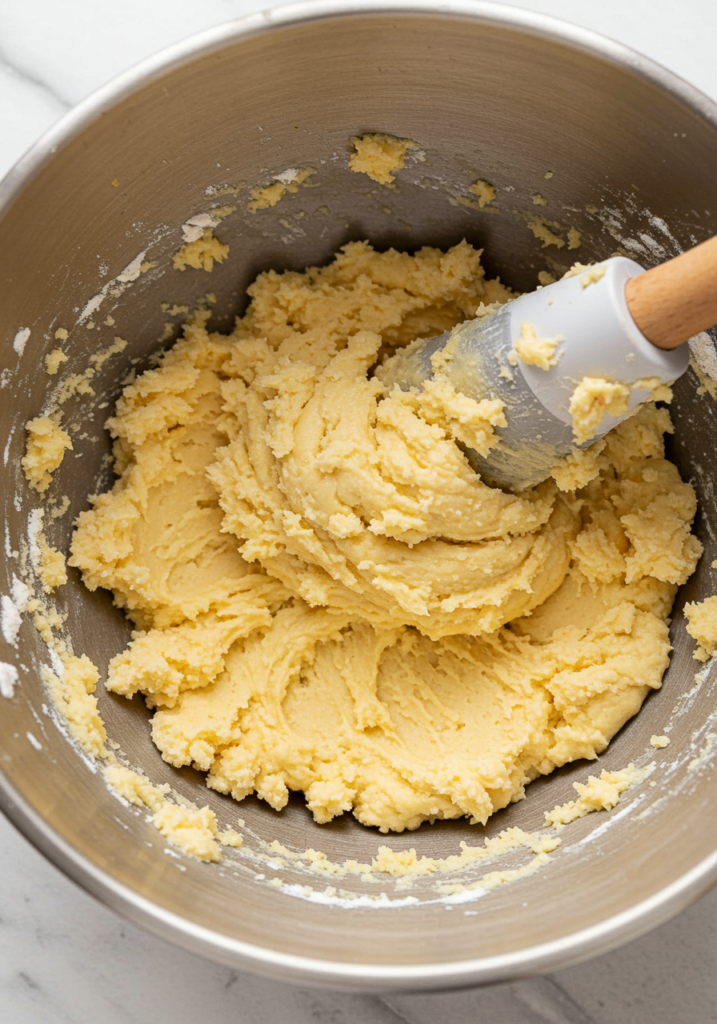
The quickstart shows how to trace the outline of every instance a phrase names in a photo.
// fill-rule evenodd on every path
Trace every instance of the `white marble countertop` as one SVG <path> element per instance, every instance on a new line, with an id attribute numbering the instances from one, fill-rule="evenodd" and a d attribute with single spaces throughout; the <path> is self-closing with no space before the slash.
<path id="1" fill-rule="evenodd" d="M 145 934 L 92 900 L 48 863 L 4 820 L 0 817 L 0 1019 L 5 1024 L 184 1024 L 212 1019 L 254 1024 L 429 1024 L 439 1019 L 449 1024 L 660 1024 L 704 1024 L 717 1018 L 717 889 L 663 927 L 615 952 L 546 977 L 469 992 L 431 995 L 364 996 L 302 989 L 243 974 L 210 963 Z M 0 178 L 47 127 L 95 88 L 151 53 L 206 27 L 274 4 L 267 0 L 128 0 L 115 4 L 85 0 L 0 0 Z M 717 0 L 607 0 L 582 4 L 572 0 L 523 0 L 522 6 L 573 21 L 635 47 L 717 98 Z"/>

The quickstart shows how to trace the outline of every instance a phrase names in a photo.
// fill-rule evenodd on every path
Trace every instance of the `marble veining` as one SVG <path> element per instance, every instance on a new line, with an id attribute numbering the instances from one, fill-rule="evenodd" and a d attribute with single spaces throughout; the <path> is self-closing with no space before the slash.
<path id="1" fill-rule="evenodd" d="M 50 104 L 60 108 L 63 112 L 73 105 L 71 101 L 63 96 L 51 85 L 47 82 L 35 71 L 29 68 L 25 68 L 20 64 L 13 61 L 8 53 L 0 46 L 0 69 L 4 73 L 14 76 L 33 87 L 46 97 Z"/>
<path id="2" fill-rule="evenodd" d="M 181 1024 L 209 1019 L 254 1024 L 480 1024 L 702 1024 L 717 1019 L 717 889 L 672 921 L 619 950 L 548 976 L 478 990 L 436 994 L 361 995 L 305 989 L 233 971 L 177 949 L 125 922 L 84 893 L 46 861 L 4 819 L 0 818 L 0 1018 L 9 1024 Z M 0 176 L 4 175 L 34 140 L 71 106 L 101 84 L 162 47 L 222 21 L 276 5 L 265 0 L 125 0 L 116 6 L 90 0 L 0 0 Z M 600 31 L 645 52 L 717 98 L 717 4 L 712 0 L 682 0 L 677 13 L 674 0 L 603 0 L 598 4 L 576 4 L 574 0 L 523 0 L 522 6 Z"/>

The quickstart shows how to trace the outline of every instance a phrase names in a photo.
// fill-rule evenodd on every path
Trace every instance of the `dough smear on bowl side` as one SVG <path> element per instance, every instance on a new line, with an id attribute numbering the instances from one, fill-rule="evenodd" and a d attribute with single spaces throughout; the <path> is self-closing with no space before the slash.
<path id="1" fill-rule="evenodd" d="M 484 276 L 479 253 L 464 242 L 447 251 L 376 252 L 366 243 L 347 244 L 328 267 L 261 275 L 250 288 L 251 305 L 228 337 L 207 331 L 208 314 L 198 313 L 159 364 L 125 388 L 110 422 L 118 482 L 79 517 L 69 564 L 79 567 L 88 588 L 107 587 L 138 628 L 131 645 L 112 661 L 107 686 L 129 697 L 140 691 L 155 710 L 151 734 L 166 761 L 207 771 L 207 785 L 239 800 L 253 792 L 279 810 L 291 791 L 302 791 L 317 822 L 348 812 L 384 832 L 416 828 L 422 821 L 466 817 L 478 823 L 522 796 L 529 781 L 577 758 L 595 758 L 662 680 L 670 650 L 667 622 L 677 588 L 694 570 L 702 548 L 690 530 L 696 507 L 694 492 L 664 455 L 663 435 L 672 430 L 668 409 L 648 403 L 599 443 L 556 467 L 553 478 L 519 496 L 488 487 L 471 469 L 456 442 L 487 452 L 509 411 L 493 400 L 468 400 L 438 372 L 422 391 L 387 390 L 373 371 L 403 345 L 450 329 L 488 304 L 510 300 L 510 289 Z"/>

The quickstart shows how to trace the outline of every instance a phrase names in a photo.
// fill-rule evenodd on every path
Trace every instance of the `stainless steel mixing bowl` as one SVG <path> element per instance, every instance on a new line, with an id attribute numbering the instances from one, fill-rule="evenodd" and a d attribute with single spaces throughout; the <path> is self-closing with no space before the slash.
<path id="1" fill-rule="evenodd" d="M 485 248 L 489 268 L 518 288 L 535 287 L 537 270 L 600 259 L 619 249 L 649 265 L 717 231 L 717 107 L 687 84 L 622 46 L 553 20 L 489 3 L 302 4 L 230 23 L 171 49 L 118 79 L 72 112 L 31 150 L 0 187 L 0 242 L 3 475 L 2 498 L 7 553 L 21 548 L 37 498 L 23 480 L 24 422 L 42 409 L 56 381 L 41 366 L 58 326 L 69 329 L 67 372 L 85 369 L 89 354 L 121 334 L 130 344 L 96 373 L 95 396 L 65 405 L 76 446 L 56 475 L 52 493 L 70 497 L 70 512 L 47 526 L 51 541 L 64 548 L 88 493 L 109 483 L 108 443 L 101 426 L 131 360 L 140 370 L 160 344 L 166 322 L 179 323 L 161 303 L 191 304 L 210 288 L 216 297 L 214 324 L 225 328 L 245 302 L 244 289 L 260 270 L 322 263 L 347 240 L 369 238 L 379 247 L 448 246 L 464 237 Z M 204 788 L 200 774 L 167 766 L 151 744 L 145 707 L 101 692 L 101 714 L 130 762 L 195 801 L 210 803 L 222 825 L 246 819 L 247 848 L 216 866 L 174 857 L 144 814 L 111 795 L 98 771 L 68 742 L 38 675 L 48 653 L 29 620 L 22 623 L 18 649 L 0 641 L 0 660 L 18 667 L 21 682 L 0 707 L 1 801 L 6 813 L 34 844 L 88 891 L 157 934 L 219 961 L 291 980 L 364 989 L 440 987 L 489 982 L 552 969 L 610 948 L 665 920 L 705 890 L 717 876 L 717 779 L 711 758 L 717 676 L 710 668 L 698 686 L 680 607 L 713 591 L 715 408 L 691 370 L 675 389 L 673 457 L 700 494 L 698 533 L 707 549 L 698 572 L 680 594 L 672 627 L 675 649 L 664 683 L 600 759 L 599 768 L 657 761 L 652 777 L 631 789 L 615 812 L 591 815 L 569 826 L 552 861 L 531 877 L 493 889 L 474 902 L 446 902 L 428 879 L 403 894 L 390 887 L 381 906 L 364 899 L 347 908 L 264 884 L 274 874 L 297 886 L 327 884 L 304 869 L 275 869 L 255 857 L 273 837 L 296 850 L 317 846 L 335 859 L 371 859 L 380 843 L 441 856 L 511 825 L 540 829 L 545 810 L 574 796 L 571 784 L 596 768 L 581 762 L 531 786 L 526 800 L 497 815 L 485 829 L 455 822 L 425 826 L 412 835 L 382 837 L 348 818 L 317 827 L 298 797 L 280 815 L 252 798 L 240 806 Z M 106 593 L 88 594 L 74 571 L 59 598 L 76 651 L 87 653 L 104 673 L 109 658 L 126 644 L 130 629 Z M 349 138 L 367 130 L 410 137 L 420 146 L 390 192 L 348 169 Z M 211 273 L 171 269 L 183 222 L 219 202 L 238 204 L 216 232 L 231 248 L 230 259 Z M 249 213 L 247 187 L 266 184 L 288 168 L 314 167 L 312 182 L 270 209 Z M 527 224 L 534 212 L 582 233 L 580 249 L 544 248 Z M 460 202 L 477 176 L 496 184 L 499 215 Z M 141 251 L 154 266 L 134 280 L 116 280 Z M 353 894 L 376 894 L 377 886 L 347 877 L 338 884 Z M 16 560 L 7 554 L 1 587 L 7 596 Z M 671 729 L 668 749 L 653 751 L 650 736 Z M 22 357 L 12 347 L 19 330 L 31 329 Z M 537 191 L 549 201 L 545 208 L 532 204 Z"/>

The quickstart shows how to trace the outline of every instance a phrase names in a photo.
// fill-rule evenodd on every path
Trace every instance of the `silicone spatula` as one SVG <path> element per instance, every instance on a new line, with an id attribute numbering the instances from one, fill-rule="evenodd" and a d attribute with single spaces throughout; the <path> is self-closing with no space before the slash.
<path id="1" fill-rule="evenodd" d="M 507 426 L 495 428 L 499 443 L 485 454 L 463 448 L 472 466 L 488 484 L 517 492 L 546 479 L 560 459 L 579 448 L 587 447 L 631 414 L 638 404 L 659 394 L 659 384 L 671 384 L 688 368 L 689 352 L 686 341 L 717 323 L 717 236 L 648 271 L 626 257 L 613 257 L 509 302 L 495 311 L 468 321 L 442 335 L 410 347 L 387 363 L 383 381 L 406 389 L 419 386 L 434 373 L 432 358 L 437 352 L 450 353 L 442 368 L 457 390 L 474 399 L 493 397 L 502 399 Z M 521 338 L 547 343 L 552 356 L 546 368 L 518 357 Z M 575 429 L 575 415 L 594 426 L 587 438 Z"/>

